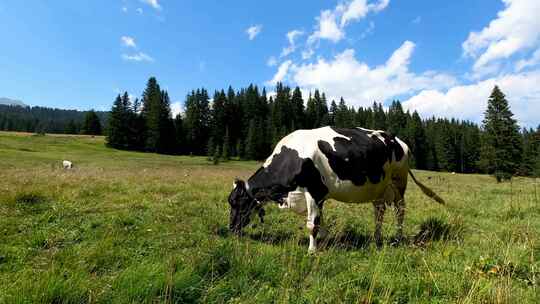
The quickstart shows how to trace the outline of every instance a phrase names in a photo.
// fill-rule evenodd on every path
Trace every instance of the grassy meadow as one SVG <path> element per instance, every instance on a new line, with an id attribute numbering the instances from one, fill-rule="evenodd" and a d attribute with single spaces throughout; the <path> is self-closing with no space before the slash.
<path id="1" fill-rule="evenodd" d="M 260 165 L 254 162 L 229 161 L 215 166 L 202 157 L 170 156 L 106 149 L 103 137 L 34 135 L 0 132 L 0 303 L 528 303 L 540 303 L 540 181 L 517 177 L 511 182 L 499 184 L 489 176 L 414 171 L 417 177 L 447 200 L 447 206 L 442 206 L 430 201 L 411 181 L 406 195 L 407 209 L 405 224 L 406 242 L 397 248 L 387 245 L 378 251 L 371 239 L 374 230 L 373 209 L 370 204 L 350 205 L 329 201 L 324 206 L 324 220 L 329 233 L 321 242 L 319 253 L 307 254 L 308 236 L 303 217 L 268 206 L 265 224 L 256 223 L 245 230 L 246 236 L 239 238 L 228 234 L 228 196 L 234 176 L 246 178 Z M 387 209 L 384 232 L 386 242 L 395 234 L 393 210 Z M 68 171 L 61 169 L 62 159 L 74 161 L 75 169 Z"/>

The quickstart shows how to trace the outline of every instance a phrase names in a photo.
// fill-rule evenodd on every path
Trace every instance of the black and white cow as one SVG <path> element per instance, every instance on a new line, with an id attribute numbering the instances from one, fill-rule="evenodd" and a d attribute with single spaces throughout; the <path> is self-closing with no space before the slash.
<path id="1" fill-rule="evenodd" d="M 249 224 L 252 215 L 258 213 L 262 222 L 264 213 L 263 204 L 269 201 L 283 202 L 290 191 L 300 191 L 304 193 L 307 206 L 307 227 L 310 233 L 309 251 L 315 251 L 317 247 L 316 238 L 322 222 L 322 210 L 324 201 L 329 198 L 348 203 L 359 203 L 372 202 L 375 208 L 375 231 L 374 236 L 377 246 L 382 246 L 381 226 L 387 204 L 393 204 L 396 210 L 397 226 L 397 240 L 401 239 L 405 207 L 404 196 L 407 184 L 408 173 L 424 193 L 440 203 L 445 202 L 431 190 L 416 180 L 409 169 L 408 163 L 409 149 L 401 140 L 386 132 L 359 128 L 351 129 L 328 127 L 309 130 L 298 130 L 284 137 L 276 146 L 272 154 L 265 162 L 246 182 L 236 179 L 228 199 L 230 206 L 230 231 L 239 234 L 245 226 Z"/>

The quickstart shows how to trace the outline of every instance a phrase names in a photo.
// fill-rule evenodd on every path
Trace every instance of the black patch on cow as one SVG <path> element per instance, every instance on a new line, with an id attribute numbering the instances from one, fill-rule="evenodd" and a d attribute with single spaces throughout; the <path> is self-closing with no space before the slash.
<path id="1" fill-rule="evenodd" d="M 388 150 L 390 154 L 389 156 L 389 160 L 392 161 L 391 153 L 393 153 L 396 161 L 400 161 L 403 157 L 404 156 L 404 152 L 402 147 L 397 141 L 394 135 L 391 134 L 386 132 L 379 132 L 380 135 L 384 138 L 385 142 L 385 143 L 389 148 Z"/>
<path id="2" fill-rule="evenodd" d="M 354 184 L 358 186 L 364 185 L 368 179 L 373 185 L 383 180 L 385 176 L 384 165 L 387 161 L 392 161 L 393 148 L 382 141 L 376 136 L 371 136 L 371 132 L 361 129 L 331 128 L 336 132 L 349 138 L 349 140 L 341 137 L 336 137 L 333 139 L 335 143 L 333 148 L 329 142 L 318 140 L 318 146 L 321 151 L 328 159 L 331 168 L 341 180 L 349 180 Z M 389 141 L 392 141 L 389 136 Z"/>
<path id="3" fill-rule="evenodd" d="M 328 193 L 328 189 L 322 181 L 321 175 L 311 159 L 307 158 L 306 159 L 299 157 L 298 151 L 282 146 L 281 150 L 278 154 L 274 155 L 270 164 L 266 167 L 259 168 L 248 181 L 249 186 L 249 190 L 256 199 L 262 201 L 267 200 L 280 201 L 287 196 L 289 192 L 293 191 L 298 187 L 305 187 L 318 204 L 322 201 Z"/>

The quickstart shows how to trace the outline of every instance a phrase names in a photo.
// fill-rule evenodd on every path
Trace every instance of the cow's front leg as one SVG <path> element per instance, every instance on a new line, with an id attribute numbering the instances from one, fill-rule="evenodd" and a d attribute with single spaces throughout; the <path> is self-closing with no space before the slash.
<path id="1" fill-rule="evenodd" d="M 375 201 L 374 203 L 373 201 L 375 220 L 375 229 L 374 236 L 377 248 L 381 248 L 383 246 L 382 233 L 382 223 L 383 223 L 386 206 L 384 201 Z"/>
<path id="2" fill-rule="evenodd" d="M 310 240 L 309 245 L 308 252 L 312 253 L 317 250 L 317 235 L 319 232 L 321 223 L 322 215 L 322 208 L 319 208 L 315 199 L 311 196 L 309 192 L 306 192 L 305 195 L 306 199 L 307 211 L 307 223 L 306 225 L 308 229 L 310 236 L 309 235 Z"/>

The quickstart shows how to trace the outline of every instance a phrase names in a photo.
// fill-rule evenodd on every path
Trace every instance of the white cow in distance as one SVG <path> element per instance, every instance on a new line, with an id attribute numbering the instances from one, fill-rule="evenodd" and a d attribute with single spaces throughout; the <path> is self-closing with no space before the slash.
<path id="1" fill-rule="evenodd" d="M 65 169 L 69 169 L 68 170 L 73 168 L 73 164 L 72 162 L 67 160 L 63 160 L 62 165 L 63 163 L 63 168 Z"/>

